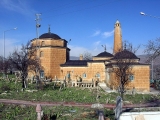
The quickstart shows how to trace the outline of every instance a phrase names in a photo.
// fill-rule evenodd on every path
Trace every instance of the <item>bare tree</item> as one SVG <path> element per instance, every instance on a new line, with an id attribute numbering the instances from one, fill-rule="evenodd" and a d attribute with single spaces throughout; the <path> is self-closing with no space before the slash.
<path id="1" fill-rule="evenodd" d="M 83 59 L 86 60 L 92 60 L 92 54 L 86 51 L 85 51 L 83 55 Z"/>
<path id="2" fill-rule="evenodd" d="M 30 70 L 35 71 L 38 69 L 40 69 L 39 59 L 38 61 L 36 53 L 36 48 L 31 46 L 30 47 L 30 43 L 29 41 L 26 45 L 22 45 L 21 49 L 20 51 L 16 50 L 9 56 L 9 60 L 11 61 L 12 66 L 16 69 L 20 71 L 21 75 L 22 85 L 22 89 L 24 89 L 26 85 L 25 86 L 26 82 L 26 79 L 28 75 L 28 73 Z"/>
<path id="3" fill-rule="evenodd" d="M 154 80 L 159 80 L 160 78 L 160 65 L 156 65 L 154 68 Z"/>
<path id="4" fill-rule="evenodd" d="M 145 45 L 145 49 L 144 53 L 147 53 L 147 57 L 148 57 L 146 61 L 147 63 L 151 63 L 152 60 L 152 63 L 154 59 L 154 61 L 158 60 L 159 62 L 160 50 L 160 38 L 158 38 L 154 40 L 149 40 L 147 44 Z M 155 66 L 153 66 L 154 70 L 154 75 L 152 79 L 156 80 L 160 79 L 160 72 L 159 74 L 160 70 L 160 64 L 159 64 Z"/>
<path id="5" fill-rule="evenodd" d="M 149 40 L 147 44 L 145 46 L 145 51 L 144 52 L 148 54 L 149 58 L 148 56 L 148 62 L 149 62 L 154 59 L 158 57 L 159 55 L 160 57 L 160 38 L 159 38 L 155 40 Z"/>
<path id="6" fill-rule="evenodd" d="M 119 52 L 115 54 L 114 58 L 111 60 L 113 60 L 111 65 L 112 67 L 111 71 L 114 75 L 118 86 L 118 92 L 119 92 L 122 99 L 123 99 L 124 94 L 128 85 L 128 84 L 134 76 L 133 77 L 134 71 L 132 70 L 133 66 L 133 64 L 134 66 L 139 58 L 132 52 L 128 50 L 132 50 L 130 49 L 132 48 L 126 49 L 126 45 L 124 49 L 125 50 L 119 51 Z"/>
<path id="7" fill-rule="evenodd" d="M 0 71 L 6 74 L 10 69 L 11 71 L 11 65 L 9 59 L 7 58 L 4 59 L 4 58 L 0 56 Z"/>

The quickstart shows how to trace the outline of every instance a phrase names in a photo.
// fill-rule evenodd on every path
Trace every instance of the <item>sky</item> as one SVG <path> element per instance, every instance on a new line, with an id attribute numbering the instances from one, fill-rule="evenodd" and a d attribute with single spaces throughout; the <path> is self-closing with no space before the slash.
<path id="1" fill-rule="evenodd" d="M 22 44 L 25 44 L 29 41 L 37 37 L 36 30 L 36 18 L 35 14 L 41 14 L 39 24 L 40 22 L 41 26 L 38 30 L 38 36 L 48 32 L 48 27 L 50 24 L 51 32 L 58 35 L 63 39 L 70 41 L 67 46 L 71 49 L 70 56 L 78 56 L 83 53 L 88 52 L 95 56 L 105 50 L 102 46 L 106 45 L 107 52 L 113 53 L 114 31 L 114 25 L 117 20 L 120 22 L 122 31 L 122 40 L 127 41 L 132 44 L 134 48 L 141 45 L 136 54 L 139 55 L 144 54 L 145 45 L 148 43 L 148 40 L 154 40 L 160 37 L 160 18 L 158 18 L 160 15 L 160 1 L 158 0 L 0 0 L 0 56 L 4 54 L 3 50 L 4 44 L 4 35 L 5 37 L 5 56 L 8 56 L 15 49 L 20 48 Z M 140 12 L 144 12 L 147 16 L 140 15 Z M 18 28 L 16 30 L 12 29 L 16 27 Z M 152 17 L 157 15 L 157 18 Z"/>

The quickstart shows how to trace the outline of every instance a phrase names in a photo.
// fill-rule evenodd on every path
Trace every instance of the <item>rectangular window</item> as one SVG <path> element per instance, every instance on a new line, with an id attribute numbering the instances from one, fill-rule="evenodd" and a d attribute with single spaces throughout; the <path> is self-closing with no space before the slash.
<path id="1" fill-rule="evenodd" d="M 83 78 L 85 78 L 87 77 L 86 73 L 83 73 L 82 77 L 83 75 Z"/>
<path id="2" fill-rule="evenodd" d="M 41 46 L 45 46 L 45 42 L 43 40 L 41 43 Z"/>
<path id="3" fill-rule="evenodd" d="M 44 70 L 40 71 L 40 78 L 44 78 L 44 71 L 42 71 Z"/>
<path id="4" fill-rule="evenodd" d="M 40 53 L 40 57 L 43 57 L 44 54 L 42 50 Z"/>

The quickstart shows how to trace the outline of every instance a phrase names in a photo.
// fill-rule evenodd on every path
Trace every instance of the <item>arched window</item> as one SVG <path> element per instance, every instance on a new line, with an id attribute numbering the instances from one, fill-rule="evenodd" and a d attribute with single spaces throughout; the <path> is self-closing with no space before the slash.
<path id="1" fill-rule="evenodd" d="M 40 78 L 44 78 L 44 71 L 42 70 L 40 70 Z"/>
<path id="2" fill-rule="evenodd" d="M 98 72 L 96 75 L 97 78 L 100 78 L 100 74 Z"/>
<path id="3" fill-rule="evenodd" d="M 45 46 L 45 41 L 42 41 L 41 44 L 41 46 Z"/>
<path id="4" fill-rule="evenodd" d="M 40 52 L 40 57 L 43 57 L 44 55 L 43 51 Z"/>
<path id="5" fill-rule="evenodd" d="M 129 75 L 129 80 L 132 81 L 134 80 L 134 75 Z"/>
<path id="6" fill-rule="evenodd" d="M 88 77 L 87 76 L 86 73 L 83 73 L 82 76 L 84 78 Z"/>

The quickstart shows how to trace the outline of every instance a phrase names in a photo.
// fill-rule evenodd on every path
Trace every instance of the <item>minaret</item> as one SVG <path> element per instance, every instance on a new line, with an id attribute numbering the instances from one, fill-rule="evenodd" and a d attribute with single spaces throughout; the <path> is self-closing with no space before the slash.
<path id="1" fill-rule="evenodd" d="M 114 43 L 113 54 L 115 54 L 120 51 L 122 50 L 122 36 L 121 29 L 120 22 L 117 20 L 114 27 Z"/>

